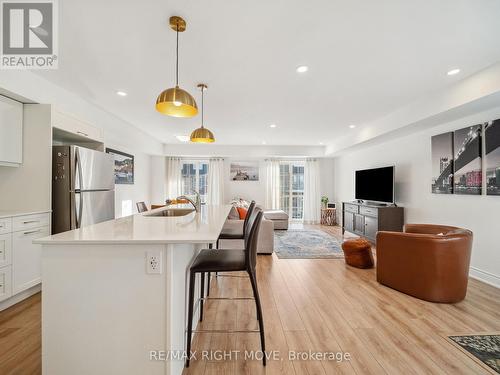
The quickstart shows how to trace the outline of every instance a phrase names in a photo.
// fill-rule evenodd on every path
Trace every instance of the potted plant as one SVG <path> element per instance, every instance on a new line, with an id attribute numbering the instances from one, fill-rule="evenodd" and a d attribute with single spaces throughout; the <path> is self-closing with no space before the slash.
<path id="1" fill-rule="evenodd" d="M 321 198 L 322 208 L 325 208 L 326 210 L 329 200 L 327 196 L 322 196 Z"/>

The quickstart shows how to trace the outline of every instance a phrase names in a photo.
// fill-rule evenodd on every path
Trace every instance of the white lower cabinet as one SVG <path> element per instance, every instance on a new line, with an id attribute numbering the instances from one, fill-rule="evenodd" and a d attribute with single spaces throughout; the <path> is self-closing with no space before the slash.
<path id="1" fill-rule="evenodd" d="M 21 292 L 34 286 L 41 282 L 41 245 L 36 245 L 31 242 L 39 238 L 50 236 L 49 227 L 45 226 L 46 227 L 29 229 L 12 233 L 13 262 L 12 285 L 14 294 Z"/>
<path id="2" fill-rule="evenodd" d="M 8 266 L 0 268 L 0 301 L 7 299 L 12 296 L 11 267 L 12 266 Z"/>
<path id="3" fill-rule="evenodd" d="M 38 213 L 36 214 L 22 215 L 11 217 L 4 217 L 0 218 L 0 302 L 8 299 L 41 283 L 41 245 L 32 244 L 34 240 L 50 235 L 50 213 Z M 0 305 L 1 310 L 15 303 L 13 298 L 10 302 L 6 301 Z M 24 298 L 30 296 L 29 291 Z"/>

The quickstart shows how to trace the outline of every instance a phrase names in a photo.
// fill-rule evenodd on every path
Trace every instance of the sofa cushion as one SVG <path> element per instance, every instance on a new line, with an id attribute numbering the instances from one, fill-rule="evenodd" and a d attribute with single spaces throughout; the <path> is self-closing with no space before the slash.
<path id="1" fill-rule="evenodd" d="M 236 208 L 236 207 L 233 206 L 230 211 L 228 215 L 228 219 L 231 220 L 239 220 L 240 218 L 238 211 Z"/>
<path id="2" fill-rule="evenodd" d="M 248 211 L 246 208 L 241 207 L 237 207 L 237 210 L 239 214 L 239 218 L 240 220 L 244 220 L 246 218 Z"/>
<path id="3" fill-rule="evenodd" d="M 281 210 L 265 210 L 264 213 L 264 217 L 269 220 L 288 220 L 289 218 L 289 216 L 285 211 Z"/>

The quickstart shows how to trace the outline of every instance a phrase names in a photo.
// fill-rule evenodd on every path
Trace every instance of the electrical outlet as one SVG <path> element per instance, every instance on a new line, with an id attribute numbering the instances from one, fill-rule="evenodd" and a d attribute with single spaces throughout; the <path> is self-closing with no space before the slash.
<path id="1" fill-rule="evenodd" d="M 162 255 L 161 251 L 147 251 L 146 258 L 146 273 L 149 274 L 161 274 L 162 272 Z"/>

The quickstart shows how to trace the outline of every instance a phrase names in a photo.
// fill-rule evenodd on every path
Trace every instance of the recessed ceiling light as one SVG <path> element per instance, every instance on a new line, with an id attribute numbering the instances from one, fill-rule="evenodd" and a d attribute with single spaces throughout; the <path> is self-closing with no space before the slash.
<path id="1" fill-rule="evenodd" d="M 266 141 L 262 141 L 262 145 L 266 145 Z"/>
<path id="2" fill-rule="evenodd" d="M 176 135 L 175 137 L 181 142 L 189 142 L 190 138 L 189 136 L 185 135 Z"/>
<path id="3" fill-rule="evenodd" d="M 456 68 L 457 69 L 453 69 L 447 72 L 447 75 L 455 75 L 459 73 L 460 71 L 460 69 Z"/>
<path id="4" fill-rule="evenodd" d="M 298 66 L 296 69 L 297 72 L 299 73 L 303 73 L 308 71 L 308 66 L 302 65 L 303 66 Z"/>
<path id="5" fill-rule="evenodd" d="M 117 91 L 116 94 L 123 97 L 128 95 L 127 94 L 127 93 L 123 91 Z"/>
<path id="6" fill-rule="evenodd" d="M 272 124 L 271 123 L 270 128 L 275 128 L 278 126 L 276 124 Z"/>
<path id="7" fill-rule="evenodd" d="M 355 125 L 349 125 L 350 130 L 351 129 L 353 129 L 357 126 Z"/>
<path id="8" fill-rule="evenodd" d="M 324 145 L 324 143 L 323 142 L 319 142 L 319 145 Z"/>

